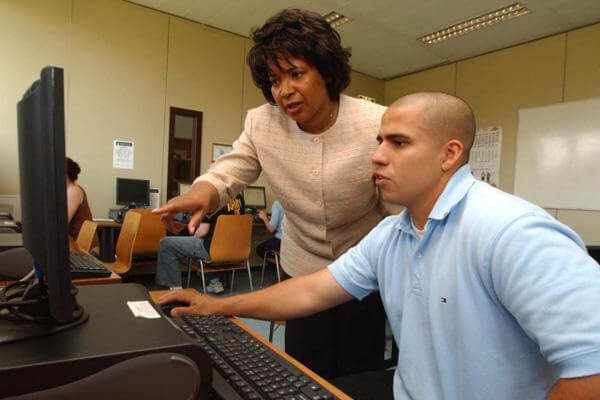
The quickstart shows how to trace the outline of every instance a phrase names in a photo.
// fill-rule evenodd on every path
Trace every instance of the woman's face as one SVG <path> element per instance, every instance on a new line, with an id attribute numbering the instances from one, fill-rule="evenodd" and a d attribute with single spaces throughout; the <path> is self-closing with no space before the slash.
<path id="1" fill-rule="evenodd" d="M 303 129 L 308 131 L 319 130 L 329 123 L 332 108 L 325 81 L 316 67 L 312 66 L 302 59 L 290 57 L 286 59 L 280 56 L 275 63 L 270 61 L 268 65 L 270 70 L 269 77 L 271 84 L 271 92 L 277 104 L 288 116 L 301 125 Z"/>

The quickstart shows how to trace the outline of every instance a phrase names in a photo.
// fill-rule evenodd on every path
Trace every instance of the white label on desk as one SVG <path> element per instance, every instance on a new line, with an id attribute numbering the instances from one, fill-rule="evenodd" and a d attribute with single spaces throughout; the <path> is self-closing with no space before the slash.
<path id="1" fill-rule="evenodd" d="M 152 319 L 160 318 L 161 317 L 151 304 L 147 301 L 128 301 L 127 304 L 135 317 L 139 317 L 143 318 Z"/>

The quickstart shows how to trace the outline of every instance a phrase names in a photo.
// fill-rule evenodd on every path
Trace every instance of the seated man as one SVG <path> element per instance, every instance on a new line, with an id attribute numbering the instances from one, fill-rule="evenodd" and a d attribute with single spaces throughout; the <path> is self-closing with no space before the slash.
<path id="1" fill-rule="evenodd" d="M 380 144 L 372 158 L 375 169 L 375 180 L 384 199 L 407 207 L 400 215 L 387 217 L 362 240 L 327 268 L 313 274 L 291 279 L 257 292 L 221 299 L 181 292 L 169 293 L 159 302 L 184 301 L 190 306 L 173 309 L 172 315 L 193 313 L 237 315 L 270 320 L 287 319 L 308 315 L 379 290 L 399 351 L 399 361 L 394 378 L 395 399 L 526 399 L 531 400 L 600 399 L 600 267 L 588 254 L 576 233 L 547 214 L 543 209 L 473 178 L 468 163 L 469 150 L 474 140 L 475 119 L 469 106 L 462 100 L 448 94 L 427 92 L 408 95 L 398 100 L 384 113 L 378 139 Z"/>
<path id="2" fill-rule="evenodd" d="M 192 257 L 206 259 L 210 259 L 209 255 L 210 245 L 216 224 L 219 215 L 226 214 L 240 214 L 244 208 L 243 197 L 240 195 L 224 207 L 215 213 L 210 217 L 206 217 L 192 236 L 168 236 L 160 240 L 158 250 L 157 267 L 155 281 L 157 285 L 168 287 L 170 289 L 182 289 L 181 272 L 179 268 L 179 259 Z M 207 292 L 212 293 L 219 293 L 225 290 L 219 278 L 212 278 L 207 287 Z M 170 228 L 173 231 L 180 232 L 185 226 L 185 224 L 175 222 Z"/>
<path id="3" fill-rule="evenodd" d="M 281 226 L 284 215 L 283 209 L 279 201 L 275 200 L 272 205 L 271 210 L 271 217 L 267 216 L 264 210 L 260 210 L 258 215 L 264 223 L 268 231 L 274 234 L 272 238 L 258 244 L 256 250 L 258 255 L 263 259 L 266 251 L 273 250 L 279 251 L 281 242 Z"/>

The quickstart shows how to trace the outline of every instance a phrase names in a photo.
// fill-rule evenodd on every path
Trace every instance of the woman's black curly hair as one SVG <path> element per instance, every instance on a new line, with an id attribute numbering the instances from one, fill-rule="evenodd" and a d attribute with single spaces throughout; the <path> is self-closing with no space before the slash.
<path id="1" fill-rule="evenodd" d="M 247 56 L 247 62 L 251 70 L 253 79 L 257 87 L 261 89 L 267 101 L 272 104 L 276 103 L 271 92 L 268 62 L 277 63 L 277 56 L 300 58 L 317 69 L 325 81 L 330 99 L 338 100 L 340 93 L 350 84 L 350 67 L 349 62 L 350 50 L 342 47 L 340 36 L 325 20 L 321 15 L 313 12 L 296 9 L 286 9 L 268 19 L 262 27 L 252 31 L 251 35 L 254 45 Z"/>
<path id="2" fill-rule="evenodd" d="M 69 178 L 71 182 L 75 182 L 77 180 L 78 176 L 81 171 L 81 169 L 78 164 L 70 158 L 66 157 L 65 163 L 66 169 L 66 174 Z"/>

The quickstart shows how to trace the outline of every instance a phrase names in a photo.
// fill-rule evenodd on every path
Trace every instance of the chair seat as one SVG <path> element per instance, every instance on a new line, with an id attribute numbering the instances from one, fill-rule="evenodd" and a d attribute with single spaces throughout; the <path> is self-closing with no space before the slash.
<path id="1" fill-rule="evenodd" d="M 206 266 L 204 268 L 204 273 L 219 272 L 237 270 L 245 269 L 248 267 L 244 264 L 222 265 L 211 267 L 210 264 L 209 264 L 205 262 Z"/>

